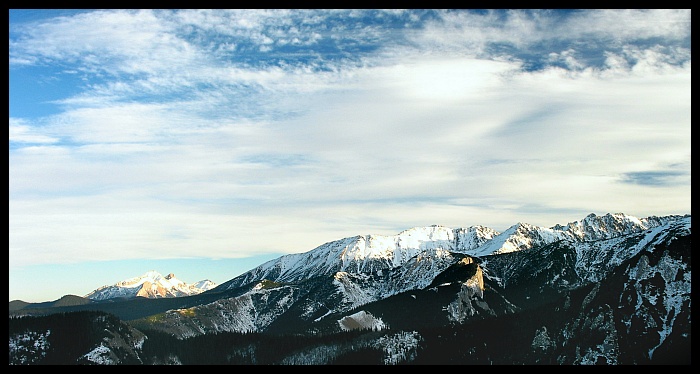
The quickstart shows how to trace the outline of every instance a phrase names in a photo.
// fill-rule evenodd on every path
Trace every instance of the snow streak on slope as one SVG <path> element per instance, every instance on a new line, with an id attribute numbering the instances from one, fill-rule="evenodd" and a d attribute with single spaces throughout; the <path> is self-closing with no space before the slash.
<path id="1" fill-rule="evenodd" d="M 356 306 L 363 305 L 376 300 L 378 295 L 376 295 L 372 288 L 362 286 L 368 283 L 370 276 L 363 274 L 352 274 L 345 272 L 337 272 L 334 278 L 333 284 L 337 287 L 338 291 L 343 297 L 343 301 L 347 304 L 349 304 L 348 309 Z"/>
<path id="2" fill-rule="evenodd" d="M 642 300 L 649 300 L 657 308 L 663 311 L 658 322 L 659 326 L 655 326 L 659 331 L 659 343 L 649 350 L 649 359 L 653 358 L 654 351 L 665 342 L 668 336 L 672 333 L 674 324 L 679 311 L 683 310 L 683 303 L 691 294 L 691 272 L 683 262 L 670 256 L 665 256 L 654 266 L 650 266 L 649 259 L 645 255 L 635 268 L 629 270 L 630 287 L 634 289 L 638 301 L 635 310 L 634 317 L 643 320 L 648 313 L 648 306 L 643 304 Z M 664 286 L 662 295 L 659 294 L 659 287 L 652 284 L 655 278 L 663 279 Z M 687 270 L 682 277 L 678 277 L 679 269 Z M 631 325 L 631 321 L 625 321 L 627 325 Z"/>
<path id="3" fill-rule="evenodd" d="M 553 242 L 566 239 L 571 237 L 564 232 L 558 230 L 539 227 L 524 223 L 519 223 L 512 226 L 486 243 L 472 250 L 464 252 L 468 254 L 479 257 L 489 255 L 506 253 L 528 249 L 537 246 L 553 243 Z"/>
<path id="4" fill-rule="evenodd" d="M 236 297 L 224 298 L 211 303 L 184 309 L 169 310 L 158 318 L 153 319 L 153 326 L 181 338 L 186 338 L 206 334 L 222 332 L 240 332 L 244 333 L 264 331 L 278 317 L 288 311 L 291 306 L 298 302 L 302 294 L 297 287 L 270 285 L 259 283 L 254 286 L 247 292 Z"/>
<path id="5" fill-rule="evenodd" d="M 379 270 L 373 273 L 362 273 L 340 272 L 335 274 L 333 283 L 343 302 L 330 308 L 336 312 L 341 312 L 406 291 L 427 287 L 433 280 L 435 276 L 445 270 L 457 260 L 449 250 L 439 249 L 428 250 L 410 259 L 402 266 L 389 269 Z"/>
<path id="6" fill-rule="evenodd" d="M 581 243 L 575 247 L 577 252 L 576 271 L 582 279 L 592 282 L 597 282 L 607 275 L 609 271 L 623 262 L 639 253 L 643 250 L 651 248 L 674 235 L 667 235 L 670 231 L 685 235 L 690 234 L 691 226 L 691 216 L 678 217 L 674 220 L 653 221 L 662 225 L 649 228 L 644 231 L 638 231 L 631 234 L 616 237 L 606 240 L 598 240 Z M 635 240 L 635 244 L 631 249 L 627 243 Z"/>

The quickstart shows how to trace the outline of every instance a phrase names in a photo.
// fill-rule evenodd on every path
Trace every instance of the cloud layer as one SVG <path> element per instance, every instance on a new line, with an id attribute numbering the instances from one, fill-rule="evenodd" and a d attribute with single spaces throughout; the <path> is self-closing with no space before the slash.
<path id="1" fill-rule="evenodd" d="M 366 233 L 393 234 L 409 227 L 436 224 L 457 227 L 482 224 L 501 230 L 521 220 L 545 226 L 581 218 L 590 213 L 623 212 L 639 216 L 690 213 L 690 126 L 691 70 L 689 10 L 525 11 L 231 10 L 105 10 L 62 13 L 55 17 L 47 10 L 30 17 L 20 11 L 10 12 L 9 225 L 10 268 L 32 264 L 145 258 L 244 257 L 252 254 L 301 252 L 338 238 Z M 48 100 L 16 94 L 24 92 L 42 92 Z M 32 108 L 45 108 L 40 116 Z"/>

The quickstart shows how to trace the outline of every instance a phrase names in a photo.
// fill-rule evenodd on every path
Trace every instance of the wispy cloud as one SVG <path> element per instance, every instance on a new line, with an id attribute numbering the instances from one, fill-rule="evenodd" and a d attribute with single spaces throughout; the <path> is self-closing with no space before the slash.
<path id="1" fill-rule="evenodd" d="M 20 118 L 9 118 L 9 139 L 10 143 L 29 144 L 41 144 L 56 143 L 59 139 L 43 134 L 41 130 L 37 131 L 34 127 L 25 120 Z"/>
<path id="2" fill-rule="evenodd" d="M 673 186 L 677 185 L 679 177 L 687 177 L 689 180 L 689 173 L 681 171 L 663 170 L 656 170 L 652 171 L 645 171 L 624 173 L 621 180 L 625 183 L 637 184 L 645 186 Z"/>
<path id="3" fill-rule="evenodd" d="M 55 113 L 40 116 L 14 115 L 10 119 L 10 267 L 32 263 L 129 258 L 208 256 L 222 258 L 265 252 L 300 252 L 340 237 L 372 232 L 391 234 L 416 225 L 444 224 L 449 226 L 490 225 L 500 230 L 529 217 L 533 224 L 551 225 L 595 211 L 648 215 L 684 213 L 690 206 L 690 118 L 691 98 L 690 10 L 466 11 L 418 10 L 216 10 L 100 10 L 41 17 L 10 22 L 10 76 L 33 88 L 37 83 L 20 74 L 27 68 L 73 88 L 51 98 Z M 34 104 L 31 97 L 16 96 L 10 89 L 10 106 Z"/>
<path id="4" fill-rule="evenodd" d="M 679 162 L 668 163 L 661 165 L 657 165 L 646 164 L 652 167 L 648 168 L 650 169 L 625 172 L 620 174 L 620 182 L 633 185 L 672 188 L 679 185 L 685 185 L 690 186 L 691 179 L 689 153 L 687 159 Z"/>

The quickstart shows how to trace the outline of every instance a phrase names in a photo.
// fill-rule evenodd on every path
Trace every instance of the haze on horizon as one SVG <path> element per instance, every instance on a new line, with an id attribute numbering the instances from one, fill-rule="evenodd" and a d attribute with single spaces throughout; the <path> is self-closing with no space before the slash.
<path id="1" fill-rule="evenodd" d="M 501 232 L 519 221 L 546 227 L 582 219 L 588 214 L 623 213 L 639 217 L 690 213 L 691 81 L 691 10 L 326 10 L 176 10 L 69 10 L 9 9 L 9 297 L 32 302 L 55 300 L 66 294 L 84 295 L 98 287 L 155 270 L 191 283 L 204 279 L 222 283 L 263 262 L 287 253 L 306 252 L 326 242 L 360 234 L 393 235 L 412 227 L 437 224 L 449 227 L 488 226 Z"/>

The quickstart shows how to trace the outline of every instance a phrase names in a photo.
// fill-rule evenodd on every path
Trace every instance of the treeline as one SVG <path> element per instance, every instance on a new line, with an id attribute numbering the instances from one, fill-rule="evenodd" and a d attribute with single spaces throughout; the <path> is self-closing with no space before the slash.
<path id="1" fill-rule="evenodd" d="M 363 335 L 372 333 L 367 331 L 352 331 L 333 334 L 308 336 L 302 335 L 275 335 L 264 333 L 252 333 L 222 332 L 197 336 L 185 339 L 179 339 L 169 334 L 153 330 L 142 330 L 148 337 L 143 346 L 143 357 L 146 364 L 220 365 L 265 365 L 284 364 L 285 359 L 296 354 L 303 355 L 319 347 L 331 347 L 324 363 L 329 364 L 351 362 L 357 364 L 381 364 L 381 351 L 362 347 L 361 352 L 368 353 L 358 356 L 351 350 L 348 354 L 342 347 L 353 346 Z"/>
<path id="2" fill-rule="evenodd" d="M 313 335 L 221 332 L 182 339 L 161 331 L 142 329 L 138 331 L 115 316 L 102 312 L 82 312 L 60 313 L 38 317 L 9 317 L 10 365 L 43 364 L 51 365 L 74 364 L 93 364 L 83 356 L 97 347 L 108 338 L 121 337 L 146 336 L 142 344 L 132 351 L 118 345 L 108 347 L 121 364 L 163 365 L 168 364 L 197 365 L 384 365 L 389 355 L 397 353 L 397 347 L 380 345 L 384 338 L 399 335 L 400 331 L 392 330 L 375 331 L 361 330 Z M 411 355 L 391 362 L 399 364 L 438 365 L 504 365 L 521 364 L 556 365 L 572 363 L 579 353 L 578 347 L 582 338 L 570 342 L 564 339 L 564 329 L 581 311 L 579 306 L 589 290 L 585 289 L 570 294 L 571 309 L 566 310 L 563 303 L 548 304 L 529 311 L 492 318 L 487 318 L 467 324 L 417 329 L 418 346 Z M 654 363 L 684 364 L 690 355 L 689 339 L 672 334 L 660 348 Z M 598 328 L 579 332 L 592 342 L 605 341 Z M 625 355 L 620 355 L 619 363 L 637 363 L 628 355 L 646 352 L 627 348 Z M 618 343 L 623 345 L 628 337 L 618 337 Z M 125 339 L 133 344 L 137 339 Z"/>
<path id="3" fill-rule="evenodd" d="M 390 330 L 381 331 L 357 330 L 328 334 L 315 335 L 221 332 L 182 339 L 158 330 L 140 329 L 146 337 L 136 357 L 116 347 L 109 347 L 117 356 L 122 364 L 164 365 L 169 364 L 196 365 L 268 365 L 293 364 L 383 365 L 386 357 L 385 347 L 376 345 L 382 335 L 398 333 Z M 111 314 L 94 311 L 61 313 L 38 317 L 10 317 L 9 330 L 10 338 L 23 334 L 44 335 L 47 346 L 38 348 L 29 346 L 21 354 L 10 352 L 10 364 L 91 364 L 83 356 L 98 346 L 109 335 L 128 335 L 130 326 Z M 398 362 L 413 364 L 479 364 L 502 363 L 505 358 L 522 363 L 527 363 L 514 356 L 533 339 L 530 335 L 517 333 L 517 319 L 505 317 L 505 319 L 481 321 L 478 325 L 463 325 L 417 330 L 422 339 L 416 357 L 408 362 Z"/>
<path id="4" fill-rule="evenodd" d="M 81 312 L 59 313 L 42 316 L 35 316 L 9 317 L 10 354 L 9 359 L 9 364 L 34 364 L 57 365 L 73 364 L 86 362 L 80 358 L 95 348 L 112 332 L 119 334 L 129 334 L 128 326 L 122 323 L 116 316 L 98 311 L 83 311 Z M 20 345 L 13 355 L 12 344 Z M 138 363 L 138 361 L 128 360 L 122 363 Z M 26 341 L 24 337 L 34 339 Z M 31 345 L 25 347 L 21 344 Z M 38 345 L 36 339 L 40 340 Z"/>
<path id="5" fill-rule="evenodd" d="M 382 347 L 373 347 L 367 343 L 375 340 L 382 332 L 359 330 L 330 334 L 314 335 L 222 332 L 181 339 L 162 331 L 143 329 L 139 331 L 146 336 L 136 355 L 119 346 L 108 346 L 116 358 L 115 363 L 132 365 L 136 364 L 155 365 L 174 364 L 195 365 L 273 365 L 288 362 L 307 362 L 329 364 L 382 364 Z M 81 311 L 38 316 L 9 317 L 9 331 L 10 344 L 9 365 L 60 365 L 95 364 L 84 356 L 116 336 L 130 336 L 135 330 L 112 314 L 99 311 Z"/>

